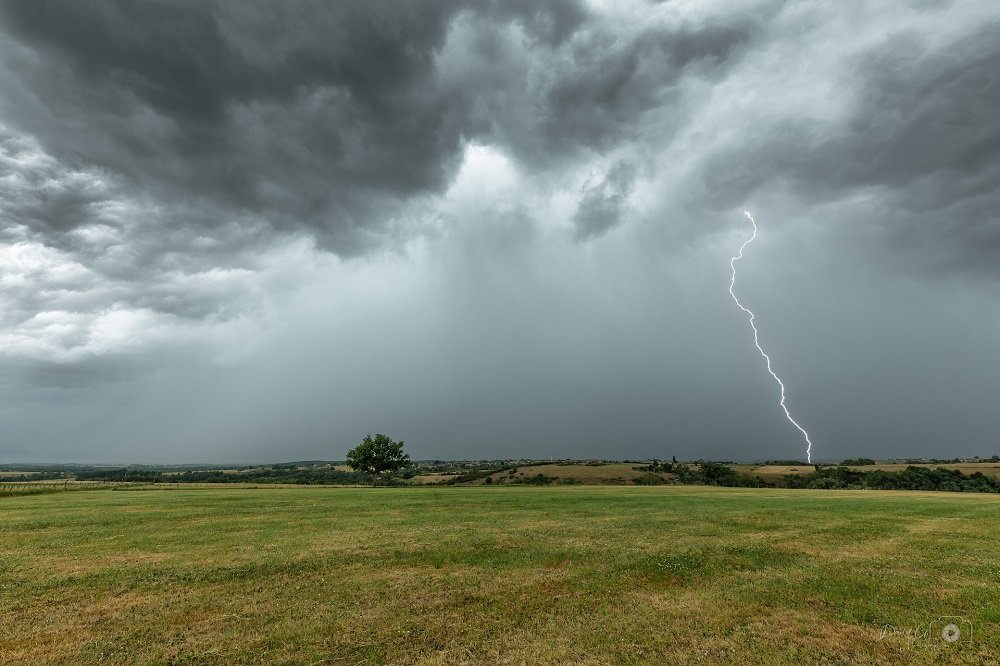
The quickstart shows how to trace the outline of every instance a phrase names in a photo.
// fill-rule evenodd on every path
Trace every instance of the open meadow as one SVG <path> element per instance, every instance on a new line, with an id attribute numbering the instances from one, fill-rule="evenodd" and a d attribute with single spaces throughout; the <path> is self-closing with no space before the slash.
<path id="1" fill-rule="evenodd" d="M 979 494 L 660 487 L 186 488 L 112 489 L 0 497 L 1 664 L 253 664 L 732 664 L 998 663 L 1000 638 L 1000 496 Z M 963 630 L 958 641 L 941 640 L 941 628 L 950 622 Z"/>

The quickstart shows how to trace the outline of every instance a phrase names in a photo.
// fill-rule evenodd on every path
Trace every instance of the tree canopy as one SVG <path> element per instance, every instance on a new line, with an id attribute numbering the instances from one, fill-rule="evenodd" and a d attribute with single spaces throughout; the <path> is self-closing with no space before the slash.
<path id="1" fill-rule="evenodd" d="M 410 456 L 403 452 L 403 441 L 396 442 L 386 435 L 379 433 L 373 437 L 369 434 L 365 436 L 361 443 L 347 452 L 347 464 L 356 471 L 369 473 L 375 478 L 388 474 L 410 465 Z"/>

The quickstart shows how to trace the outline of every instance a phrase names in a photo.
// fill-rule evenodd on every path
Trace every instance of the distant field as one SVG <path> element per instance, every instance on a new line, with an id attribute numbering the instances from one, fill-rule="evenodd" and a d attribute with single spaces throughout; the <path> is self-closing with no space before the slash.
<path id="1" fill-rule="evenodd" d="M 420 474 L 413 477 L 409 480 L 411 483 L 424 484 L 430 484 L 457 477 L 459 473 L 432 473 L 430 474 Z"/>
<path id="2" fill-rule="evenodd" d="M 639 477 L 643 473 L 632 469 L 644 463 L 610 463 L 597 465 L 575 464 L 553 464 L 531 465 L 518 467 L 515 476 L 523 478 L 535 476 L 539 474 L 559 480 L 574 479 L 586 484 L 604 484 L 617 482 L 624 483 Z M 508 476 L 509 472 L 494 474 L 494 478 Z"/>
<path id="3" fill-rule="evenodd" d="M 611 484 L 626 484 L 643 474 L 633 469 L 646 463 L 614 463 L 591 465 L 579 463 L 569 464 L 540 464 L 519 466 L 512 470 L 505 470 L 491 475 L 493 483 L 502 480 L 509 481 L 526 479 L 541 474 L 558 482 L 574 480 L 582 484 L 594 485 Z M 419 474 L 411 478 L 412 483 L 424 484 L 435 483 L 455 477 L 460 473 L 447 473 Z M 469 483 L 475 485 L 483 484 L 486 479 L 479 479 Z"/>
<path id="4" fill-rule="evenodd" d="M 730 465 L 736 471 L 747 474 L 758 475 L 767 480 L 774 480 L 786 475 L 793 474 L 805 475 L 816 471 L 813 465 Z M 965 474 L 980 472 L 987 476 L 1000 478 L 1000 463 L 992 461 L 979 463 L 966 463 L 916 464 L 912 466 L 928 468 L 942 468 L 960 471 Z M 874 465 L 862 466 L 847 466 L 851 469 L 868 472 L 878 470 L 897 472 L 905 470 L 910 464 L 879 463 Z"/>
<path id="5" fill-rule="evenodd" d="M 731 465 L 736 471 L 748 474 L 758 475 L 766 479 L 792 474 L 808 474 L 815 471 L 815 467 L 811 465 L 799 465 L 795 466 L 775 465 Z"/>
<path id="6" fill-rule="evenodd" d="M 244 663 L 307 664 L 764 664 L 990 663 L 1000 651 L 1000 496 L 943 493 L 761 490 L 696 487 L 244 488 L 169 488 L 150 490 L 95 490 L 0 498 L 0 664 L 221 664 Z M 972 636 L 951 645 L 939 639 L 940 617 L 959 616 L 972 627 Z"/>

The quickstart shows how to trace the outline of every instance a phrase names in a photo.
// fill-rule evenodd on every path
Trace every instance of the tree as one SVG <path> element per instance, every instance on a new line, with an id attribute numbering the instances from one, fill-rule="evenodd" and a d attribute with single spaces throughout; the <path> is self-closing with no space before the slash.
<path id="1" fill-rule="evenodd" d="M 396 442 L 386 435 L 379 433 L 374 436 L 366 435 L 362 442 L 347 453 L 347 463 L 352 469 L 369 473 L 373 476 L 373 486 L 377 483 L 379 477 L 388 476 L 393 472 L 410 465 L 410 456 L 403 452 L 403 441 Z"/>

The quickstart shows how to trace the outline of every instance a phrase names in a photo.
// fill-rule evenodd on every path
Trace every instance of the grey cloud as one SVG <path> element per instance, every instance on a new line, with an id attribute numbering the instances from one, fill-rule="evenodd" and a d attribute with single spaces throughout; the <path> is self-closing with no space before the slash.
<path id="1" fill-rule="evenodd" d="M 886 188 L 887 212 L 881 224 L 889 242 L 911 244 L 914 238 L 926 245 L 922 254 L 952 271 L 1000 271 L 996 258 L 1000 245 L 1000 193 L 995 185 L 1000 181 L 1000 99 L 1000 22 L 991 22 L 942 53 L 927 53 L 918 39 L 903 35 L 891 41 L 866 63 L 865 108 L 850 123 L 856 139 L 858 169 L 849 182 L 858 188 L 878 183 Z"/>
<path id="2" fill-rule="evenodd" d="M 691 110 L 680 82 L 686 77 L 715 79 L 740 59 L 742 51 L 754 36 L 754 25 L 739 15 L 731 19 L 732 25 L 692 25 L 643 29 L 625 35 L 592 23 L 581 28 L 556 51 L 537 47 L 526 64 L 517 39 L 503 39 L 494 25 L 472 27 L 478 49 L 461 54 L 475 62 L 462 64 L 468 74 L 459 80 L 465 96 L 471 96 L 472 117 L 488 139 L 506 146 L 523 162 L 535 168 L 559 168 L 588 150 L 602 152 L 636 139 L 646 124 L 643 115 L 656 110 L 658 134 L 668 135 L 682 127 Z M 479 89 L 474 83 L 483 76 L 494 85 L 493 89 Z"/>
<path id="3" fill-rule="evenodd" d="M 269 460 L 337 457 L 361 433 L 381 429 L 406 439 L 416 457 L 531 455 L 781 457 L 802 455 L 742 317 L 726 293 L 730 257 L 748 233 L 741 207 L 755 210 L 761 233 L 741 265 L 737 291 L 758 313 L 761 339 L 790 388 L 789 407 L 814 434 L 819 456 L 993 454 L 997 422 L 989 401 L 999 392 L 995 297 L 1000 239 L 999 11 L 988 3 L 747 3 L 419 2 L 0 2 L 0 405 L 2 457 L 108 460 Z"/>
<path id="4" fill-rule="evenodd" d="M 425 97 L 425 84 L 430 71 L 429 54 L 442 37 L 446 10 L 399 11 L 399 24 L 379 21 L 377 12 L 300 5 L 295 12 L 281 12 L 250 6 L 243 15 L 204 3 L 64 4 L 6 3 L 4 17 L 11 30 L 40 55 L 35 66 L 26 58 L 16 64 L 46 108 L 10 109 L 27 130 L 43 137 L 46 148 L 59 156 L 71 155 L 100 164 L 164 200 L 195 197 L 225 213 L 234 210 L 266 212 L 274 226 L 299 226 L 302 220 L 321 228 L 335 246 L 350 253 L 366 240 L 354 230 L 378 223 L 371 209 L 381 207 L 380 197 L 402 196 L 439 187 L 458 142 L 458 131 L 446 126 L 441 107 Z M 72 115 L 47 113 L 52 108 L 72 110 Z M 263 43 L 274 44 L 274 51 L 261 50 Z"/>
<path id="5" fill-rule="evenodd" d="M 214 221 L 251 213 L 267 221 L 268 228 L 312 233 L 323 246 L 347 257 L 378 246 L 398 231 L 389 222 L 403 205 L 419 196 L 442 192 L 456 171 L 464 142 L 479 139 L 507 144 L 525 162 L 554 165 L 586 148 L 602 151 L 634 133 L 642 114 L 667 103 L 683 108 L 682 93 L 671 89 L 683 75 L 714 76 L 750 38 L 751 28 L 743 17 L 733 25 L 697 25 L 624 34 L 602 27 L 576 2 L 460 4 L 450 2 L 391 5 L 302 3 L 289 6 L 213 3 L 44 3 L 9 1 L 2 6 L 2 24 L 19 42 L 5 48 L 10 92 L 1 109 L 10 123 L 37 137 L 56 159 L 101 166 L 169 209 L 179 200 L 193 203 L 207 214 L 176 217 L 171 223 L 211 229 Z M 458 57 L 494 62 L 464 63 L 466 78 L 441 81 L 445 44 L 457 26 L 474 30 L 475 51 Z M 520 46 L 505 41 L 513 30 L 524 37 L 535 61 L 525 60 Z M 83 220 L 51 204 L 53 221 Z M 492 66 L 495 75 L 484 82 L 478 74 Z M 69 199 L 62 205 L 79 208 L 88 202 Z"/>
<path id="6" fill-rule="evenodd" d="M 35 403 L 44 404 L 51 399 L 51 390 L 76 389 L 83 391 L 91 390 L 100 385 L 115 384 L 138 378 L 141 374 L 152 370 L 152 365 L 144 362 L 137 363 L 135 357 L 118 357 L 114 358 L 92 358 L 73 363 L 33 362 L 5 362 L 0 367 L 6 377 L 13 375 L 18 377 L 18 385 L 22 392 L 16 402 L 28 404 Z"/>
<path id="7" fill-rule="evenodd" d="M 411 196 L 442 190 L 456 166 L 463 137 L 470 133 L 465 111 L 434 89 L 434 53 L 441 47 L 451 21 L 462 8 L 454 3 L 395 3 L 391 5 L 307 3 L 286 6 L 213 3 L 55 3 L 7 2 L 2 6 L 3 26 L 21 42 L 22 49 L 7 48 L 8 76 L 18 79 L 41 103 L 29 98 L 7 99 L 4 110 L 10 120 L 42 140 L 46 149 L 61 158 L 98 164 L 167 202 L 177 198 L 203 200 L 223 214 L 207 216 L 218 220 L 241 210 L 264 214 L 273 227 L 310 230 L 329 248 L 352 255 L 376 242 L 397 205 Z M 538 8 L 533 3 L 482 5 L 474 10 L 519 25 L 548 43 L 558 43 L 582 21 L 585 13 L 569 1 Z"/>
<path id="8" fill-rule="evenodd" d="M 25 257 L 1 267 L 6 283 L 0 294 L 0 318 L 9 325 L 25 324 L 36 314 L 47 312 L 91 313 L 95 316 L 111 308 L 138 308 L 191 319 L 229 319 L 244 315 L 253 302 L 242 294 L 246 275 L 262 267 L 254 255 L 260 250 L 261 238 L 255 238 L 253 219 L 239 226 L 217 224 L 211 238 L 194 237 L 184 231 L 185 224 L 174 224 L 185 212 L 188 220 L 207 213 L 179 206 L 168 212 L 142 201 L 129 198 L 120 181 L 96 168 L 74 170 L 61 164 L 30 141 L 23 140 L 0 128 L 0 214 L 7 243 L 30 247 Z M 75 344 L 72 337 L 65 337 L 65 344 Z"/>
<path id="9" fill-rule="evenodd" d="M 879 215 L 871 217 L 868 233 L 877 232 L 885 243 L 913 247 L 915 240 L 922 245 L 920 257 L 908 256 L 905 262 L 917 266 L 938 264 L 951 270 L 996 270 L 1000 265 L 991 258 L 1000 241 L 1000 196 L 996 188 L 1000 175 L 1000 78 L 1000 22 L 989 21 L 969 34 L 961 34 L 954 42 L 932 48 L 926 36 L 907 31 L 895 33 L 849 60 L 847 70 L 839 72 L 829 104 L 844 104 L 850 112 L 823 121 L 798 116 L 795 109 L 778 109 L 776 120 L 757 129 L 757 133 L 720 150 L 706 159 L 700 169 L 705 187 L 691 196 L 695 206 L 719 211 L 742 204 L 756 191 L 779 182 L 791 186 L 792 194 L 813 203 L 850 200 L 854 196 L 864 196 Z"/>
<path id="10" fill-rule="evenodd" d="M 626 201 L 635 177 L 635 167 L 627 162 L 618 162 L 612 166 L 600 182 L 586 189 L 574 217 L 576 228 L 575 236 L 577 240 L 583 240 L 603 234 L 620 222 L 626 206 Z"/>
<path id="11" fill-rule="evenodd" d="M 844 177 L 857 184 L 883 183 L 891 185 L 911 184 L 917 179 L 939 172 L 953 178 L 993 167 L 1000 152 L 1000 120 L 995 112 L 1000 99 L 1000 21 L 983 27 L 940 52 L 929 52 L 919 37 L 907 34 L 896 35 L 858 61 L 862 84 L 858 94 L 865 103 L 848 122 L 858 169 Z M 961 188 L 955 195 L 968 195 L 970 188 Z M 937 205 L 948 205 L 952 199 L 937 200 Z"/>
<path id="12" fill-rule="evenodd" d="M 98 217 L 97 208 L 111 198 L 107 188 L 95 174 L 68 169 L 54 160 L 46 159 L 27 167 L 23 163 L 39 156 L 30 143 L 0 126 L 0 214 L 5 222 L 4 229 L 8 233 L 15 227 L 25 227 L 50 238 L 53 243 L 59 243 L 63 233 L 74 228 L 95 222 Z"/>

